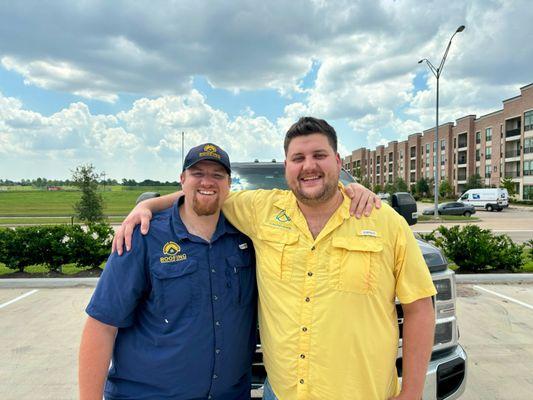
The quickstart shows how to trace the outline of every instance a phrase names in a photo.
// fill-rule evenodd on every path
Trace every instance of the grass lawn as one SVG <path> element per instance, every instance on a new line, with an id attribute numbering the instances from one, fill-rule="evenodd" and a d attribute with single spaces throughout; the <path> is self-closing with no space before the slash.
<path id="1" fill-rule="evenodd" d="M 67 191 L 25 190 L 23 191 L 10 191 L 0 192 L 0 217 L 25 216 L 68 217 L 74 214 L 73 207 L 75 203 L 80 199 L 81 192 L 77 191 Z M 141 193 L 149 191 L 156 191 L 162 194 L 170 193 L 176 190 L 176 188 L 166 186 L 158 187 L 132 187 L 115 186 L 111 187 L 107 187 L 105 191 L 100 192 L 104 200 L 104 215 L 126 215 L 135 204 L 135 201 Z M 15 223 L 26 223 L 24 221 Z M 29 223 L 39 223 L 35 221 Z"/>
<path id="2" fill-rule="evenodd" d="M 70 276 L 91 269 L 90 267 L 83 268 L 79 268 L 74 264 L 66 264 L 62 266 L 62 273 L 66 276 Z M 35 265 L 24 268 L 25 273 L 33 274 L 37 277 L 43 277 L 43 275 L 47 274 L 48 270 L 45 265 Z M 8 268 L 3 264 L 0 263 L 0 276 L 6 276 L 14 273 L 18 271 L 16 271 Z M 101 267 L 103 269 L 104 264 L 102 264 Z"/>

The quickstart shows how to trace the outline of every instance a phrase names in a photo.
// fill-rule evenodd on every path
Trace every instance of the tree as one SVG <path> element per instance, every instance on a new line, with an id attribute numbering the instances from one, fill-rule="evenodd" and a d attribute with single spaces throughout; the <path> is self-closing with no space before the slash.
<path id="1" fill-rule="evenodd" d="M 374 186 L 372 191 L 375 193 L 381 193 L 382 191 L 382 186 L 379 184 L 377 184 Z"/>
<path id="2" fill-rule="evenodd" d="M 442 180 L 439 186 L 439 195 L 443 198 L 449 198 L 452 196 L 453 190 L 448 180 Z"/>
<path id="3" fill-rule="evenodd" d="M 395 185 L 398 192 L 407 192 L 408 190 L 408 188 L 406 182 L 401 178 L 397 178 Z"/>
<path id="4" fill-rule="evenodd" d="M 516 194 L 515 189 L 515 184 L 512 179 L 511 177 L 506 177 L 501 179 L 501 187 L 507 189 L 508 193 L 510 197 L 515 195 Z"/>
<path id="5" fill-rule="evenodd" d="M 425 197 L 427 196 L 429 192 L 429 187 L 428 182 L 425 178 L 421 178 L 416 182 L 416 186 L 415 189 L 417 194 L 423 197 Z"/>
<path id="6" fill-rule="evenodd" d="M 474 175 L 470 175 L 464 188 L 463 192 L 468 191 L 466 190 L 480 188 L 484 187 L 481 176 L 478 174 L 472 174 Z"/>
<path id="7" fill-rule="evenodd" d="M 397 191 L 396 188 L 395 184 L 389 182 L 388 184 L 387 182 L 383 190 L 385 192 L 383 193 L 387 193 L 391 195 Z"/>
<path id="8" fill-rule="evenodd" d="M 103 200 L 100 194 L 97 193 L 98 182 L 99 176 L 96 172 L 94 167 L 91 163 L 87 165 L 80 165 L 73 171 L 72 178 L 74 186 L 79 187 L 82 193 L 80 200 L 74 205 L 74 209 L 79 219 L 89 223 L 101 221 L 104 217 L 103 210 Z"/>

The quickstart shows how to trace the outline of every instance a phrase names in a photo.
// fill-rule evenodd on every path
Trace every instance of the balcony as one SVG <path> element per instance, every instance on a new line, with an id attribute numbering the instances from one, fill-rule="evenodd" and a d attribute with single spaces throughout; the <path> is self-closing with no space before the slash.
<path id="1" fill-rule="evenodd" d="M 519 136 L 521 132 L 521 129 L 519 128 L 514 128 L 516 129 L 507 130 L 505 134 L 506 139 L 507 138 L 517 136 Z"/>
<path id="2" fill-rule="evenodd" d="M 505 155 L 506 158 L 517 157 L 518 157 L 522 154 L 521 153 L 520 149 L 509 149 L 511 150 L 506 150 Z"/>
<path id="3" fill-rule="evenodd" d="M 505 171 L 504 174 L 505 178 L 516 178 L 520 177 L 520 171 Z"/>

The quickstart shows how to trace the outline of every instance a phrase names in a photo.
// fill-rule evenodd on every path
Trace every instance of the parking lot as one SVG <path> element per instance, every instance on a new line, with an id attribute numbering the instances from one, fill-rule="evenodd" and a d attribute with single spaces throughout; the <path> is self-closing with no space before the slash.
<path id="1" fill-rule="evenodd" d="M 0 293 L 0 345 L 3 350 L 0 354 L 0 398 L 4 400 L 11 399 L 77 399 L 77 353 L 80 335 L 85 315 L 83 311 L 94 288 L 61 288 L 19 289 L 1 288 Z M 533 284 L 474 285 L 460 284 L 458 288 L 458 314 L 462 344 L 469 354 L 469 367 L 467 389 L 462 399 L 489 399 L 530 400 L 533 389 Z"/>

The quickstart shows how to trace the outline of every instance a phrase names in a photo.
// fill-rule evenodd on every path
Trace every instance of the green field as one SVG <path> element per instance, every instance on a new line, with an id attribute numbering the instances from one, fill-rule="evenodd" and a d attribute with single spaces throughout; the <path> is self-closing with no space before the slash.
<path id="1" fill-rule="evenodd" d="M 81 192 L 75 191 L 20 190 L 22 191 L 0 191 L 0 223 L 9 223 L 4 221 L 12 219 L 3 217 L 69 217 L 74 215 L 73 206 L 80 198 Z M 134 187 L 112 186 L 100 192 L 104 200 L 104 214 L 110 216 L 123 216 L 127 214 L 135 204 L 135 200 L 141 193 L 149 191 L 156 191 L 162 194 L 173 192 L 176 188 L 166 186 L 158 187 Z M 55 219 L 46 221 L 40 221 L 36 219 L 30 219 L 30 223 L 50 223 L 61 222 L 64 218 Z M 27 218 L 17 218 L 17 223 L 23 223 Z M 67 222 L 71 222 L 69 218 Z"/>

